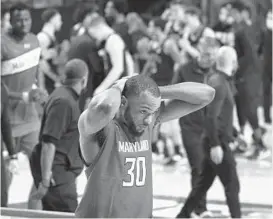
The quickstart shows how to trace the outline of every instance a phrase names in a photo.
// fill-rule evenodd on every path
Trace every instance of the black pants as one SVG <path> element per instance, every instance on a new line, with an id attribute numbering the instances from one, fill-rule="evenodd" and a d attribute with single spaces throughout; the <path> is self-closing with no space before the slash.
<path id="1" fill-rule="evenodd" d="M 183 129 L 183 125 L 182 128 L 182 135 L 183 143 L 188 159 L 191 169 L 191 184 L 192 188 L 196 187 L 196 186 L 198 182 L 198 177 L 201 172 L 202 168 L 202 164 L 205 157 L 205 154 L 204 149 L 202 145 L 202 138 L 201 140 L 202 131 L 191 130 L 187 129 Z M 200 199 L 197 204 L 193 211 L 198 214 L 199 214 L 207 210 L 206 205 L 206 194 L 204 194 Z"/>
<path id="2" fill-rule="evenodd" d="M 43 210 L 53 211 L 70 212 L 75 212 L 76 209 L 78 204 L 77 199 L 77 197 L 76 184 L 75 180 L 69 183 L 64 184 L 52 187 L 50 187 L 47 193 L 43 198 L 42 200 Z"/>
<path id="3" fill-rule="evenodd" d="M 1 149 L 1 207 L 7 207 L 8 201 L 8 192 L 7 179 L 6 166 L 2 151 Z"/>
<path id="4" fill-rule="evenodd" d="M 259 127 L 257 110 L 259 105 L 259 98 L 260 78 L 258 75 L 250 74 L 248 79 L 242 79 L 242 81 L 238 80 L 236 84 L 237 93 L 235 97 L 238 118 L 240 127 L 244 127 L 247 121 L 249 122 L 253 130 L 255 130 Z"/>
<path id="5" fill-rule="evenodd" d="M 206 155 L 202 165 L 202 170 L 198 177 L 197 182 L 195 186 L 191 191 L 186 201 L 184 206 L 178 216 L 178 217 L 183 218 L 188 218 L 197 205 L 199 201 L 209 189 L 213 183 L 216 176 L 219 176 L 220 180 L 224 187 L 226 198 L 227 204 L 229 208 L 230 212 L 232 218 L 241 218 L 241 213 L 239 199 L 239 192 L 240 188 L 239 181 L 236 169 L 236 164 L 232 153 L 227 145 L 223 145 L 224 154 L 222 163 L 218 165 L 214 164 L 210 158 L 210 151 L 209 146 L 207 140 L 204 140 L 203 144 L 206 152 L 205 153 Z"/>
<path id="6" fill-rule="evenodd" d="M 270 65 L 270 68 L 265 68 L 265 70 L 263 72 L 263 102 L 264 116 L 265 122 L 270 123 L 271 123 L 270 108 L 272 104 L 272 69 Z"/>

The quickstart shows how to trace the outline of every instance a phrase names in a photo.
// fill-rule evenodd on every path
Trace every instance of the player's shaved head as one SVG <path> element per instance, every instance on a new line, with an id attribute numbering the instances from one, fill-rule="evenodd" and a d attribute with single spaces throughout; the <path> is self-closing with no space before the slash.
<path id="1" fill-rule="evenodd" d="M 128 98 L 128 97 L 133 96 L 141 96 L 139 95 L 143 92 L 148 92 L 153 95 L 152 96 L 156 97 L 160 97 L 160 92 L 158 87 L 154 80 L 149 77 L 142 75 L 139 75 L 129 78 L 127 81 L 124 88 L 123 95 Z"/>
<path id="2" fill-rule="evenodd" d="M 237 62 L 237 54 L 235 49 L 229 46 L 223 46 L 219 48 L 218 53 L 216 59 L 216 65 L 219 67 L 226 68 L 231 65 L 233 65 L 234 62 Z"/>

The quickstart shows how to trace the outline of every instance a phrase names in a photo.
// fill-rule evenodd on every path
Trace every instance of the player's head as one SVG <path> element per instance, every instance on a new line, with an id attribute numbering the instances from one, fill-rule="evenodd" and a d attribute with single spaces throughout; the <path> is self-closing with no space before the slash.
<path id="1" fill-rule="evenodd" d="M 62 21 L 62 17 L 58 10 L 57 10 L 53 8 L 45 10 L 42 14 L 42 19 L 44 23 L 49 23 L 53 26 L 56 31 L 60 31 L 63 22 Z"/>
<path id="2" fill-rule="evenodd" d="M 10 10 L 10 22 L 12 27 L 13 33 L 14 33 L 21 36 L 26 34 L 30 32 L 32 23 L 32 20 L 29 7 L 25 4 L 21 3 L 17 3 L 11 7 Z"/>
<path id="3" fill-rule="evenodd" d="M 104 31 L 102 31 L 106 29 L 110 29 L 110 28 L 106 21 L 104 17 L 103 17 L 97 13 L 93 13 L 91 17 L 88 19 L 91 19 L 87 22 L 89 22 L 86 28 L 88 29 L 88 32 L 91 37 L 96 40 L 98 40 L 98 42 L 102 39 L 104 35 Z"/>
<path id="4" fill-rule="evenodd" d="M 90 24 L 93 17 L 94 16 L 98 15 L 98 9 L 97 5 L 93 4 L 89 4 L 87 5 L 85 4 L 81 4 L 75 11 L 73 17 L 74 22 L 77 23 L 81 23 L 84 27 L 88 28 L 88 27 Z"/>
<path id="5" fill-rule="evenodd" d="M 228 46 L 222 46 L 218 51 L 216 57 L 216 68 L 224 70 L 229 70 L 224 72 L 229 76 L 232 76 L 233 73 L 236 72 L 236 71 L 238 67 L 238 63 L 236 50 L 232 47 Z"/>
<path id="6" fill-rule="evenodd" d="M 11 28 L 10 19 L 10 13 L 8 8 L 4 6 L 2 6 L 1 9 L 1 27 L 2 31 L 6 32 L 7 31 Z"/>
<path id="7" fill-rule="evenodd" d="M 88 67 L 85 62 L 79 59 L 71 59 L 65 66 L 64 73 L 62 81 L 63 84 L 67 86 L 74 87 L 77 92 L 79 93 L 86 87 L 88 74 Z"/>
<path id="8" fill-rule="evenodd" d="M 204 37 L 200 39 L 200 40 L 197 47 L 200 53 L 200 55 L 197 59 L 198 66 L 204 69 L 207 69 L 213 66 L 215 62 L 215 58 L 217 53 L 217 51 L 219 48 L 219 44 L 218 44 L 216 39 L 212 37 Z"/>
<path id="9" fill-rule="evenodd" d="M 112 20 L 116 19 L 116 17 L 120 14 L 126 14 L 128 9 L 127 1 L 125 0 L 111 0 L 106 3 L 104 11 L 105 15 L 106 18 Z"/>
<path id="10" fill-rule="evenodd" d="M 122 97 L 120 111 L 124 118 L 128 127 L 134 135 L 141 135 L 148 126 L 155 118 L 156 113 L 159 109 L 161 102 L 161 98 L 159 89 L 157 85 L 151 78 L 141 75 L 137 75 L 129 78 L 125 85 Z"/>

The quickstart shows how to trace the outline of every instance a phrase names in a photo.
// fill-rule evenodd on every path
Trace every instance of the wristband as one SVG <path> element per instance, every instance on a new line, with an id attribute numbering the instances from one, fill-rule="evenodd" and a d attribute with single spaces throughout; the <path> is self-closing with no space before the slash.
<path id="1" fill-rule="evenodd" d="M 25 103 L 28 103 L 29 101 L 29 92 L 23 92 L 22 94 L 22 98 Z"/>

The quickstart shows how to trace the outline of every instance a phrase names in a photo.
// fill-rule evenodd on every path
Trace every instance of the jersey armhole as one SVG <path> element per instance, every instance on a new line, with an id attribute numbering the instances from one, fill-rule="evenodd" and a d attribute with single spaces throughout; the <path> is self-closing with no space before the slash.
<path id="1" fill-rule="evenodd" d="M 108 125 L 99 131 L 97 132 L 95 137 L 97 142 L 97 146 L 99 147 L 99 150 L 93 161 L 94 162 L 86 162 L 82 155 L 80 148 L 79 147 L 80 155 L 80 156 L 83 162 L 87 169 L 85 170 L 89 171 L 87 170 L 93 167 L 92 166 L 96 163 L 100 156 L 104 148 L 105 143 L 107 140 L 107 135 L 108 137 L 110 130 L 111 132 L 111 128 L 113 125 L 111 121 Z"/>

